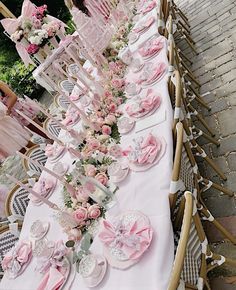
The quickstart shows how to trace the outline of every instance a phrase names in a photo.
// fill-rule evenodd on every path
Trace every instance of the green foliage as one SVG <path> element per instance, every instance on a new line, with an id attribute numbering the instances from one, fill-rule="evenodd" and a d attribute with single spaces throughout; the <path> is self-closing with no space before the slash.
<path id="1" fill-rule="evenodd" d="M 38 99 L 42 92 L 42 88 L 37 85 L 32 75 L 32 67 L 25 68 L 24 64 L 20 61 L 20 58 L 16 51 L 14 43 L 3 33 L 3 28 L 0 24 L 0 80 L 5 81 L 17 94 L 21 95 L 25 94 L 32 98 Z M 40 6 L 46 4 L 48 7 L 49 14 L 61 20 L 68 25 L 67 32 L 70 34 L 74 32 L 73 22 L 71 20 L 71 16 L 69 11 L 65 5 L 63 0 L 40 0 L 31 0 L 35 5 Z M 16 17 L 20 16 L 23 0 L 1 0 Z M 4 18 L 0 13 L 0 19 Z"/>
<path id="2" fill-rule="evenodd" d="M 32 75 L 33 66 L 29 66 L 27 69 L 24 65 L 20 60 L 19 60 L 15 62 L 13 66 L 3 65 L 0 61 L 1 71 L 0 79 L 8 84 L 14 91 L 17 95 L 19 95 L 23 96 L 24 94 L 32 98 L 34 98 L 38 99 L 38 97 L 42 92 L 42 88 L 37 85 L 35 80 Z"/>

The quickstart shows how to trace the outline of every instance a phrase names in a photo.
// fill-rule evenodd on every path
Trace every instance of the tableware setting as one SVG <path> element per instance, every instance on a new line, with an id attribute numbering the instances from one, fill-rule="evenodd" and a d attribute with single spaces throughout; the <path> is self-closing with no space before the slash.
<path id="1" fill-rule="evenodd" d="M 57 182 L 57 181 L 55 178 L 47 176 L 48 177 L 41 177 L 34 185 L 32 189 L 37 193 L 41 195 L 41 196 L 48 199 L 53 192 L 56 186 Z M 42 201 L 30 193 L 29 196 L 30 200 L 36 205 L 41 205 L 42 203 Z"/>
<path id="2" fill-rule="evenodd" d="M 117 124 L 119 133 L 122 134 L 126 134 L 130 132 L 134 127 L 135 125 L 135 121 L 132 119 L 125 116 L 123 116 L 118 120 Z"/>
<path id="3" fill-rule="evenodd" d="M 128 39 L 129 37 L 129 44 L 131 45 L 135 43 L 139 39 L 140 35 L 141 34 L 134 32 L 132 32 L 130 33 Z"/>
<path id="4" fill-rule="evenodd" d="M 142 62 L 142 60 L 138 58 L 134 58 L 136 59 L 133 59 L 129 67 L 133 73 L 136 73 L 140 71 L 144 66 L 144 62 Z"/>
<path id="5" fill-rule="evenodd" d="M 103 220 L 102 223 L 101 229 L 98 236 L 103 245 L 104 254 L 110 266 L 119 269 L 126 269 L 130 267 L 139 262 L 144 253 L 147 251 L 151 243 L 153 235 L 153 230 L 150 224 L 149 218 L 139 211 L 126 211 L 117 216 L 112 218 L 109 220 Z"/>
<path id="6" fill-rule="evenodd" d="M 48 222 L 44 222 L 40 220 L 37 220 L 33 222 L 30 228 L 30 238 L 34 240 L 39 240 L 43 238 L 47 233 L 49 229 L 50 225 L 50 223 Z"/>
<path id="7" fill-rule="evenodd" d="M 149 39 L 149 40 L 139 47 L 138 51 L 140 55 L 141 55 L 144 60 L 147 60 L 152 58 L 158 55 L 163 48 L 164 46 L 164 40 L 162 36 L 158 37 L 159 38 L 153 37 Z"/>
<path id="8" fill-rule="evenodd" d="M 80 115 L 78 111 L 74 108 L 70 107 L 72 108 L 69 108 L 65 114 L 65 118 L 62 122 L 63 125 L 68 126 L 72 126 L 76 124 L 80 119 Z"/>
<path id="9" fill-rule="evenodd" d="M 85 285 L 90 288 L 95 287 L 99 285 L 103 279 L 106 273 L 107 269 L 107 262 L 104 256 L 100 255 L 95 255 L 90 253 L 90 254 L 84 256 L 81 260 L 79 264 L 79 272 L 83 278 Z"/>
<path id="10" fill-rule="evenodd" d="M 136 24 L 135 25 L 132 31 L 136 33 L 142 34 L 143 33 L 147 31 L 152 25 L 155 21 L 155 18 L 153 16 L 149 16 L 151 17 L 148 17 L 148 19 L 142 19 Z"/>
<path id="11" fill-rule="evenodd" d="M 146 63 L 141 73 L 140 78 L 137 82 L 140 85 L 142 85 L 142 87 L 146 87 L 150 85 L 153 85 L 158 82 L 164 77 L 167 72 L 168 67 L 167 66 L 164 62 L 154 63 L 149 62 L 147 63 Z"/>
<path id="12" fill-rule="evenodd" d="M 142 13 L 144 15 L 153 10 L 157 5 L 156 1 L 152 1 L 150 2 L 149 2 L 143 5 L 143 6 L 139 11 L 139 13 Z"/>
<path id="13" fill-rule="evenodd" d="M 124 155 L 128 158 L 129 162 L 129 168 L 133 171 L 139 172 L 140 171 L 145 171 L 149 169 L 158 163 L 164 155 L 165 153 L 166 147 L 166 143 L 164 139 L 165 138 L 156 137 L 151 133 L 150 133 L 145 136 L 141 136 L 134 139 L 133 140 L 134 145 L 130 145 L 127 149 L 123 150 Z"/>
<path id="14" fill-rule="evenodd" d="M 111 182 L 116 183 L 118 183 L 124 180 L 127 176 L 129 172 L 129 167 L 127 163 L 123 162 L 119 159 L 115 161 L 117 162 L 113 162 L 108 168 L 108 174 L 110 178 Z"/>
<path id="15" fill-rule="evenodd" d="M 126 84 L 125 90 L 127 98 L 131 98 L 136 95 L 137 95 L 141 92 L 142 88 L 141 85 L 138 84 L 134 82 L 130 82 Z"/>
<path id="16" fill-rule="evenodd" d="M 48 257 L 43 254 L 39 255 L 37 261 L 36 271 L 42 274 L 42 279 L 37 289 L 38 290 L 51 290 L 55 289 L 59 290 L 64 287 L 69 277 L 71 269 L 71 263 L 67 257 L 68 251 L 62 241 L 57 241 L 59 242 L 54 243 L 54 247 L 52 249 L 51 255 Z"/>
<path id="17" fill-rule="evenodd" d="M 30 262 L 32 257 L 32 246 L 30 241 L 25 240 L 23 241 L 19 241 L 4 257 L 2 261 L 2 267 L 8 279 L 14 279 L 21 275 L 26 268 Z"/>
<path id="18" fill-rule="evenodd" d="M 153 114 L 160 105 L 161 103 L 161 98 L 159 94 L 154 93 L 152 89 L 148 89 L 145 96 L 144 97 L 138 96 L 135 97 L 127 103 L 125 107 L 125 111 L 129 116 L 130 117 L 137 119 Z"/>
<path id="19" fill-rule="evenodd" d="M 69 168 L 69 165 L 61 162 L 56 162 L 58 163 L 54 164 L 53 169 L 54 172 L 60 176 L 64 176 L 67 172 Z"/>
<path id="20" fill-rule="evenodd" d="M 56 162 L 63 157 L 64 153 L 65 153 L 66 149 L 65 147 L 56 143 L 52 144 L 47 144 L 47 146 L 45 148 L 45 154 L 49 159 L 52 163 Z"/>

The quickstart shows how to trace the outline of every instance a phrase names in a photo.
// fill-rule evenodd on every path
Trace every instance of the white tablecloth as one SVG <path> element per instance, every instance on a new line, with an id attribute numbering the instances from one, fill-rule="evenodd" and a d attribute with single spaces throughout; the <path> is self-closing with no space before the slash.
<path id="1" fill-rule="evenodd" d="M 168 93 L 167 82 L 168 76 L 166 75 L 161 81 L 152 86 L 152 89 L 160 93 L 162 100 L 161 106 L 153 115 L 142 120 L 142 125 L 149 127 L 137 133 L 137 124 L 130 134 L 122 136 L 121 142 L 121 146 L 126 149 L 133 139 L 138 136 L 146 136 L 150 131 L 156 136 L 163 137 L 167 144 L 165 153 L 163 157 L 157 164 L 147 171 L 141 172 L 130 172 L 127 178 L 119 184 L 119 189 L 116 194 L 116 204 L 111 208 L 107 214 L 109 216 L 114 216 L 126 210 L 139 210 L 148 216 L 154 231 L 154 236 L 150 247 L 137 264 L 126 270 L 120 270 L 109 267 L 105 277 L 101 284 L 93 289 L 110 290 L 166 290 L 173 263 L 174 247 L 172 227 L 170 218 L 169 201 L 168 196 L 171 177 L 173 148 L 172 143 L 172 110 Z M 62 239 L 66 242 L 66 236 L 55 219 L 55 212 L 46 206 L 42 205 L 37 207 L 29 203 L 20 237 L 21 240 L 28 237 L 31 224 L 38 219 L 50 222 L 50 229 L 47 235 L 48 240 L 57 240 Z M 42 277 L 40 273 L 35 272 L 36 258 L 34 258 L 21 276 L 14 280 L 9 280 L 4 276 L 0 284 L 0 290 L 36 290 Z M 82 277 L 77 273 L 75 273 L 74 266 L 70 278 L 64 289 L 68 290 L 71 283 L 74 279 L 71 289 L 76 290 L 88 290 L 83 281 Z M 50 200 L 58 204 L 62 204 L 62 185 L 58 184 Z M 93 253 L 103 253 L 101 242 L 96 236 L 91 247 Z M 159 55 L 151 60 L 151 62 L 157 62 L 162 61 L 168 64 L 165 48 Z M 157 22 L 148 31 L 146 36 L 142 36 L 143 41 L 157 33 Z M 67 152 L 60 161 L 64 162 L 72 166 L 73 159 Z M 138 42 L 134 45 L 131 48 L 135 56 L 135 50 L 142 42 L 141 37 Z M 48 160 L 47 166 L 52 169 L 52 165 Z M 151 13 L 156 16 L 155 8 Z M 132 74 L 127 74 L 128 81 Z M 79 128 L 80 124 L 75 125 Z"/>

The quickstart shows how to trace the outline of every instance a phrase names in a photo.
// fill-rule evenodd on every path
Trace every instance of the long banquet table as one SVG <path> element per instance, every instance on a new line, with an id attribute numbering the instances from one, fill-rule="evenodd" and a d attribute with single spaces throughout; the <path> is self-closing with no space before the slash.
<path id="1" fill-rule="evenodd" d="M 150 87 L 156 92 L 160 93 L 161 99 L 161 105 L 154 114 L 137 122 L 135 128 L 128 134 L 122 136 L 121 141 L 122 148 L 127 148 L 133 139 L 138 137 L 147 135 L 150 132 L 156 136 L 164 138 L 166 145 L 166 150 L 164 155 L 158 163 L 148 170 L 143 172 L 135 172 L 131 171 L 126 179 L 118 184 L 119 188 L 116 194 L 116 201 L 113 207 L 110 208 L 106 215 L 107 217 L 116 215 L 127 210 L 138 210 L 147 215 L 149 218 L 154 231 L 154 236 L 150 247 L 142 257 L 140 261 L 129 269 L 123 270 L 116 269 L 109 266 L 104 279 L 95 289 L 110 290 L 166 290 L 173 263 L 174 249 L 174 244 L 172 228 L 170 217 L 169 201 L 168 197 L 171 177 L 173 149 L 172 140 L 172 125 L 173 113 L 168 92 L 168 73 L 160 81 Z M 20 236 L 20 240 L 27 239 L 29 235 L 30 228 L 33 222 L 38 219 L 50 222 L 50 228 L 47 235 L 47 240 L 57 241 L 61 239 L 65 242 L 67 237 L 56 220 L 54 211 L 45 205 L 35 206 L 30 202 L 28 206 Z M 0 284 L 0 290 L 36 290 L 43 276 L 35 271 L 37 260 L 33 257 L 32 261 L 21 275 L 13 280 L 9 280 L 5 275 Z M 146 17 L 152 14 L 155 18 L 155 24 L 152 25 L 147 32 L 142 35 L 136 43 L 130 46 L 133 56 L 137 56 L 137 48 L 151 36 L 158 36 L 157 31 L 157 10 L 153 9 Z M 79 273 L 77 274 L 73 265 L 68 281 L 63 289 L 77 289 L 84 290 L 88 289 Z M 62 185 L 59 182 L 49 200 L 55 203 L 62 206 Z M 150 61 L 157 63 L 161 61 L 168 65 L 167 50 L 167 40 L 165 48 L 154 58 Z M 96 235 L 90 249 L 93 254 L 103 254 L 103 249 L 100 241 Z M 72 168 L 73 157 L 67 152 L 60 161 L 67 164 Z M 126 76 L 126 81 L 132 80 L 134 76 L 129 71 Z M 52 168 L 53 164 L 48 160 L 46 164 L 47 168 Z M 78 123 L 73 127 L 79 130 L 82 124 Z M 63 139 L 66 133 L 62 130 L 59 135 Z M 145 92 L 147 90 L 142 90 L 141 97 Z M 46 176 L 45 172 L 40 176 Z"/>

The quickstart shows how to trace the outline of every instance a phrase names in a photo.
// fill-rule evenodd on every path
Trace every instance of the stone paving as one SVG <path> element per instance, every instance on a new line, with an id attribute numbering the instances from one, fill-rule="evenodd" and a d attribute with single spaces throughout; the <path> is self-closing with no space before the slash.
<path id="1" fill-rule="evenodd" d="M 201 83 L 201 94 L 210 93 L 203 97 L 212 108 L 211 112 L 202 111 L 209 126 L 214 129 L 221 144 L 219 148 L 212 144 L 207 144 L 205 140 L 198 139 L 207 152 L 221 168 L 226 175 L 228 179 L 225 183 L 218 178 L 213 170 L 202 163 L 201 168 L 211 179 L 227 187 L 236 192 L 236 2 L 232 0 L 176 0 L 176 2 L 189 19 L 191 27 L 191 34 L 196 44 L 198 55 L 194 55 L 186 44 L 182 41 L 180 46 L 184 51 L 194 62 L 192 66 L 192 71 Z M 209 190 L 205 195 L 205 201 L 208 207 L 217 219 L 236 236 L 236 200 L 213 190 Z M 213 227 L 207 226 L 206 228 L 209 240 L 213 243 L 215 250 L 232 258 L 236 258 L 236 246 L 226 242 L 222 242 L 222 237 Z M 236 276 L 236 269 L 229 267 L 223 267 L 212 274 L 219 277 L 212 280 L 212 290 L 229 290 L 236 289 L 236 284 L 227 284 L 221 276 Z"/>

